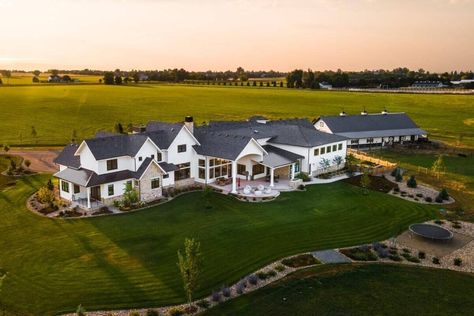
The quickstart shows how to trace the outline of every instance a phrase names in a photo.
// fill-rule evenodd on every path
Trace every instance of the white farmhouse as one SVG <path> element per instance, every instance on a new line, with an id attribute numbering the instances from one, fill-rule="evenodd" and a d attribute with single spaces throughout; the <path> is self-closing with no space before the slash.
<path id="1" fill-rule="evenodd" d="M 350 148 L 364 148 L 378 146 L 384 146 L 388 144 L 410 142 L 418 141 L 418 139 L 427 137 L 427 132 L 419 128 L 409 116 L 405 113 L 390 113 L 385 110 L 381 113 L 369 114 L 364 111 L 359 115 L 348 115 L 343 111 L 337 116 L 320 116 L 314 123 L 314 127 L 318 130 L 327 133 L 342 136 L 347 138 L 347 146 Z"/>
<path id="2" fill-rule="evenodd" d="M 66 146 L 55 161 L 61 169 L 55 175 L 60 181 L 59 189 L 61 198 L 76 202 L 86 208 L 92 208 L 102 205 L 108 205 L 122 197 L 126 183 L 131 184 L 137 191 L 142 202 L 161 198 L 164 189 L 197 184 L 211 184 L 217 181 L 229 181 L 231 193 L 237 193 L 238 181 L 266 180 L 271 188 L 278 179 L 292 180 L 298 172 L 303 172 L 314 175 L 343 168 L 346 155 L 346 137 L 317 131 L 308 120 L 302 119 L 270 121 L 262 117 L 254 117 L 246 121 L 212 122 L 205 126 L 195 128 L 192 117 L 187 116 L 184 123 L 149 122 L 144 130 L 134 134 L 121 135 L 99 134 L 94 138 L 85 140 L 81 143 Z"/>

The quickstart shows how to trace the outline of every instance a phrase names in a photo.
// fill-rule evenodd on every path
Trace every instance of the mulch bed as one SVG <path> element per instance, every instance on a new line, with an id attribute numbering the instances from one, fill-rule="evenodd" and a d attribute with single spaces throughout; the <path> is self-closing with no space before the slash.
<path id="1" fill-rule="evenodd" d="M 369 175 L 370 180 L 370 184 L 368 188 L 369 189 L 375 191 L 387 193 L 398 186 L 397 184 L 390 181 L 383 177 Z M 343 180 L 343 181 L 353 185 L 361 187 L 361 179 L 362 175 L 358 175 L 360 176 L 351 177 Z"/>
<path id="2" fill-rule="evenodd" d="M 320 262 L 310 254 L 303 254 L 301 255 L 300 255 L 282 260 L 282 264 L 283 264 L 289 267 L 295 268 L 317 264 L 321 263 Z"/>

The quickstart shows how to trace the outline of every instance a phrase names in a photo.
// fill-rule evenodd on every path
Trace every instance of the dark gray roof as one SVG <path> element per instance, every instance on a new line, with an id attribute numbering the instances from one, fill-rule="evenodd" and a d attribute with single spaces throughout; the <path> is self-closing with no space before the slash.
<path id="1" fill-rule="evenodd" d="M 325 122 L 325 123 L 333 133 L 346 133 L 359 132 L 374 131 L 391 130 L 414 129 L 419 129 L 419 128 L 406 113 L 390 113 L 386 114 L 353 115 L 339 116 L 322 116 L 319 118 Z"/>
<path id="2" fill-rule="evenodd" d="M 162 149 L 168 149 L 171 144 L 178 134 L 182 128 L 184 124 L 182 123 L 168 123 L 156 121 L 150 121 L 146 126 L 146 130 L 145 134 L 149 136 L 156 145 Z"/>
<path id="3" fill-rule="evenodd" d="M 251 141 L 251 137 L 231 135 L 230 134 L 209 132 L 197 129 L 195 129 L 194 135 L 198 140 L 201 145 L 197 145 L 193 146 L 193 147 L 198 154 L 226 159 L 231 160 L 235 160 L 249 142 Z"/>
<path id="4" fill-rule="evenodd" d="M 262 147 L 267 151 L 268 155 L 264 155 L 261 163 L 266 166 L 273 167 L 277 167 L 287 165 L 297 161 L 299 159 L 304 159 L 304 157 L 282 149 L 270 145 L 266 145 Z"/>
<path id="5" fill-rule="evenodd" d="M 83 186 L 87 186 L 88 183 L 91 177 L 94 172 L 86 169 L 79 169 L 67 168 L 63 170 L 58 172 L 54 175 L 58 178 Z"/>
<path id="6" fill-rule="evenodd" d="M 175 164 L 163 162 L 160 162 L 158 163 L 163 170 L 168 173 L 169 172 L 175 171 L 179 169 Z"/>
<path id="7" fill-rule="evenodd" d="M 92 174 L 86 186 L 90 187 L 102 184 L 129 179 L 136 179 L 134 171 L 126 170 L 116 172 L 103 174 L 99 175 L 94 172 Z"/>
<path id="8" fill-rule="evenodd" d="M 269 121 L 265 123 L 259 123 L 255 121 L 218 121 L 220 122 L 211 121 L 208 126 L 195 128 L 195 131 L 221 133 L 219 134 L 242 136 L 258 139 L 270 138 L 269 142 L 306 147 L 312 147 L 339 141 L 346 139 L 340 136 L 324 133 L 317 131 L 309 120 L 305 119 L 290 119 L 284 120 Z M 204 143 L 200 141 L 201 145 Z"/>
<path id="9" fill-rule="evenodd" d="M 80 157 L 78 156 L 74 156 L 74 154 L 79 146 L 80 145 L 74 144 L 70 144 L 66 146 L 65 146 L 61 152 L 59 154 L 54 160 L 55 163 L 58 164 L 69 167 L 77 169 L 80 167 Z"/>
<path id="10" fill-rule="evenodd" d="M 310 128 L 298 126 L 286 126 L 280 129 L 280 133 L 268 140 L 269 143 L 290 145 L 304 147 L 314 147 L 330 143 L 343 141 L 348 139 L 342 136 L 317 131 L 314 127 Z"/>
<path id="11" fill-rule="evenodd" d="M 146 140 L 148 136 L 144 134 L 132 134 L 128 135 L 118 135 L 114 136 L 104 137 L 90 139 L 84 140 L 96 159 L 99 160 L 122 156 L 135 156 Z"/>
<path id="12" fill-rule="evenodd" d="M 107 131 L 99 131 L 95 134 L 95 138 L 107 137 L 119 135 L 119 134 Z"/>

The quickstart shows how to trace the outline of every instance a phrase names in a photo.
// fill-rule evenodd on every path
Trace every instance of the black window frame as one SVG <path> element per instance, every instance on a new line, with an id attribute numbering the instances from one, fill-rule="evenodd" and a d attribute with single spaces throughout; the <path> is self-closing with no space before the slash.
<path id="1" fill-rule="evenodd" d="M 118 159 L 110 159 L 106 161 L 106 165 L 107 171 L 109 171 L 118 169 Z"/>
<path id="2" fill-rule="evenodd" d="M 161 152 L 157 152 L 156 160 L 159 162 L 162 161 L 162 153 Z"/>
<path id="3" fill-rule="evenodd" d="M 160 178 L 155 178 L 151 179 L 151 184 L 150 182 L 151 188 L 152 189 L 156 189 L 160 188 L 161 183 Z M 157 182 L 157 186 L 156 184 Z"/>
<path id="4" fill-rule="evenodd" d="M 61 181 L 61 191 L 68 193 L 70 193 L 70 187 L 69 182 L 62 180 Z"/>
<path id="5" fill-rule="evenodd" d="M 182 153 L 187 151 L 187 145 L 185 144 L 181 144 L 177 146 L 177 151 L 178 153 Z"/>
<path id="6" fill-rule="evenodd" d="M 80 193 L 80 186 L 76 184 L 73 184 L 73 190 L 74 194 L 76 194 Z"/>
<path id="7" fill-rule="evenodd" d="M 114 194 L 114 186 L 113 184 L 109 184 L 107 187 L 107 190 L 108 196 L 113 196 Z"/>
<path id="8" fill-rule="evenodd" d="M 338 150 L 342 150 L 343 146 L 342 142 L 341 144 L 340 142 L 338 145 Z"/>
<path id="9" fill-rule="evenodd" d="M 191 177 L 190 171 L 191 171 L 190 163 L 188 162 L 186 163 L 178 164 L 177 166 L 179 169 L 175 171 L 175 181 L 185 180 L 186 179 L 190 179 Z"/>
<path id="10" fill-rule="evenodd" d="M 315 148 L 313 154 L 315 156 L 319 156 L 320 152 L 320 149 L 319 148 Z"/>

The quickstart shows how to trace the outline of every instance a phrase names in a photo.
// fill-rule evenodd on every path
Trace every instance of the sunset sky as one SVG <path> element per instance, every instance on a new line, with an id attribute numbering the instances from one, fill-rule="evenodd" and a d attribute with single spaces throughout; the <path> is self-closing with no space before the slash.
<path id="1" fill-rule="evenodd" d="M 0 32 L 0 69 L 46 69 L 50 68 L 69 69 L 156 69 L 181 67 L 191 70 L 228 70 L 241 66 L 248 70 L 269 69 L 285 71 L 297 68 L 358 70 L 383 68 L 388 69 L 402 66 L 414 69 L 423 68 L 431 71 L 474 70 L 474 1 L 468 0 L 333 0 L 296 1 L 244 0 L 223 1 L 201 0 L 133 0 L 0 0 L 1 27 Z"/>

